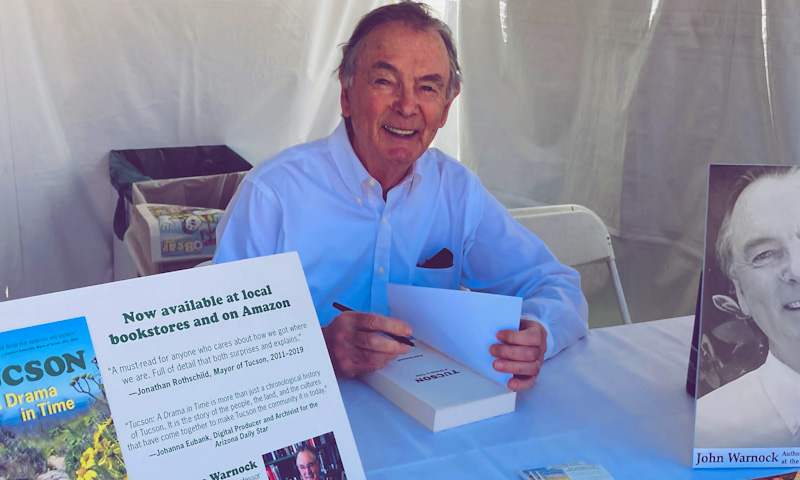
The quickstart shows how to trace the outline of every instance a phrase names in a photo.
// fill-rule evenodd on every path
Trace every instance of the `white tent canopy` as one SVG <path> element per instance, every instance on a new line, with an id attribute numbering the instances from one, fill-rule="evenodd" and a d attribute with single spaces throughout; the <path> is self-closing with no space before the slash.
<path id="1" fill-rule="evenodd" d="M 438 134 L 436 145 L 472 167 L 490 190 L 509 207 L 565 203 L 583 204 L 598 213 L 612 232 L 622 280 L 635 321 L 692 313 L 702 258 L 707 163 L 798 163 L 800 148 L 800 4 L 791 1 L 713 0 L 610 0 L 589 2 L 515 0 L 429 1 L 455 31 L 465 82 L 446 128 Z M 108 179 L 107 156 L 111 149 L 226 144 L 254 164 L 293 144 L 327 135 L 339 121 L 339 86 L 333 74 L 340 50 L 359 18 L 381 1 L 162 0 L 4 0 L 0 8 L 0 299 L 16 298 L 105 282 L 131 273 L 122 271 L 111 227 L 116 197 Z"/>

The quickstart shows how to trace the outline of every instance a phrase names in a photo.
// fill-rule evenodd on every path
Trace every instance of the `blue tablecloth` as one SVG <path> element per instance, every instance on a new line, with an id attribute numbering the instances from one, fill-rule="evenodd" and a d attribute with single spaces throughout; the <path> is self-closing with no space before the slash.
<path id="1" fill-rule="evenodd" d="M 516 479 L 520 469 L 578 461 L 603 465 L 616 480 L 661 478 L 670 479 L 745 479 L 790 471 L 778 469 L 760 470 L 753 469 L 693 470 L 691 466 L 694 408 L 694 400 L 685 391 L 693 316 L 592 330 L 588 337 L 546 362 L 535 387 L 518 395 L 516 412 L 434 434 L 359 380 L 340 380 L 340 387 L 363 465 L 369 479 Z"/>

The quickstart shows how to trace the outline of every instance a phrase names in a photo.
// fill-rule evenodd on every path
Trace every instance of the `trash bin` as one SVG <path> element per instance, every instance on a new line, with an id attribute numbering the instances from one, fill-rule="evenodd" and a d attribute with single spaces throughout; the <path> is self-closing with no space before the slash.
<path id="1" fill-rule="evenodd" d="M 215 228 L 220 217 L 244 175 L 253 166 L 225 145 L 212 146 L 182 147 L 110 151 L 109 168 L 112 184 L 119 194 L 114 220 L 114 231 L 117 237 L 123 240 L 134 261 L 139 275 L 146 275 L 190 267 L 212 257 L 216 246 Z"/>

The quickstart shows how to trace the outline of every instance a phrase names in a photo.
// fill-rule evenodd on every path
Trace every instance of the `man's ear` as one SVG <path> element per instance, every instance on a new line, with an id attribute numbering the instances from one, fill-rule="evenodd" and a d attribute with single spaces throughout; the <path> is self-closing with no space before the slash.
<path id="1" fill-rule="evenodd" d="M 438 128 L 443 128 L 445 124 L 449 114 L 449 110 L 453 102 L 460 92 L 460 85 L 456 90 L 452 97 L 446 102 L 440 124 Z"/>
<path id="2" fill-rule="evenodd" d="M 736 291 L 737 298 L 739 307 L 742 313 L 746 316 L 751 316 L 750 309 L 746 297 L 742 292 L 738 281 L 733 274 L 731 275 L 731 279 Z"/>
<path id="3" fill-rule="evenodd" d="M 744 314 L 736 301 L 732 298 L 726 295 L 720 294 L 712 295 L 712 301 L 715 307 L 719 310 L 726 313 L 731 314 L 738 318 L 747 318 L 747 315 Z"/>
<path id="4" fill-rule="evenodd" d="M 344 80 L 340 79 L 341 90 L 340 99 L 341 109 L 343 117 L 351 117 L 351 106 L 349 98 L 349 92 L 346 86 Z"/>

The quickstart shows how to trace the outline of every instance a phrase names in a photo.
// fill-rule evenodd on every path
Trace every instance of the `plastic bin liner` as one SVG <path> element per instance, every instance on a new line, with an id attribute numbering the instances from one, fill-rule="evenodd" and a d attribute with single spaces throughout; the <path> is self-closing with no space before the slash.
<path id="1" fill-rule="evenodd" d="M 216 249 L 216 228 L 224 211 L 247 172 L 236 172 L 226 174 L 135 182 L 132 188 L 132 203 L 130 211 L 130 225 L 125 234 L 123 241 L 132 257 L 138 272 L 142 276 L 189 268 L 213 257 Z"/>
<path id="2" fill-rule="evenodd" d="M 109 155 L 109 168 L 111 182 L 119 195 L 114 218 L 114 232 L 121 241 L 130 223 L 130 214 L 128 206 L 132 205 L 132 184 L 136 182 L 223 174 L 250 170 L 252 167 L 248 162 L 225 145 L 180 147 L 121 150 L 112 150 Z"/>

